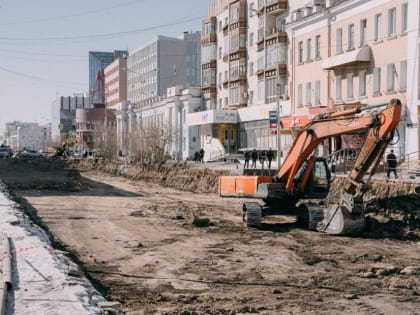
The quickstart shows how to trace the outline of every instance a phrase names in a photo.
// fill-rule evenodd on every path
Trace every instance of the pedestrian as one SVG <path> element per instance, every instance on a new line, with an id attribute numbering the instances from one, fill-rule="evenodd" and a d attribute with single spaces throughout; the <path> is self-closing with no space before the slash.
<path id="1" fill-rule="evenodd" d="M 274 154 L 271 148 L 270 147 L 266 155 L 268 162 L 268 169 L 271 169 L 271 163 L 274 157 Z"/>
<path id="2" fill-rule="evenodd" d="M 204 156 L 205 152 L 203 148 L 201 148 L 199 152 L 200 154 L 200 162 L 203 163 L 204 163 Z"/>
<path id="3" fill-rule="evenodd" d="M 244 156 L 244 169 L 247 168 L 249 168 L 250 152 L 249 151 L 245 151 Z"/>
<path id="4" fill-rule="evenodd" d="M 193 159 L 195 163 L 198 163 L 201 159 L 200 154 L 197 150 L 194 154 L 194 159 Z"/>
<path id="5" fill-rule="evenodd" d="M 257 149 L 253 149 L 253 150 L 251 154 L 252 163 L 251 168 L 256 168 L 256 162 L 258 158 L 258 152 L 255 150 Z"/>
<path id="6" fill-rule="evenodd" d="M 391 150 L 389 154 L 386 157 L 387 167 L 388 165 L 387 174 L 387 178 L 390 178 L 390 173 L 393 172 L 396 179 L 398 176 L 396 171 L 397 163 L 397 159 L 395 153 L 394 155 L 394 150 Z"/>
<path id="7" fill-rule="evenodd" d="M 264 168 L 264 164 L 266 156 L 264 151 L 261 151 L 259 155 L 259 160 L 262 167 L 263 170 Z"/>

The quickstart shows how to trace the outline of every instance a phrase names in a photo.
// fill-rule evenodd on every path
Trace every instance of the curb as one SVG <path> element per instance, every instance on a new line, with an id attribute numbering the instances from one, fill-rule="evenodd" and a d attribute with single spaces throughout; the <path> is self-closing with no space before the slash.
<path id="1" fill-rule="evenodd" d="M 12 284 L 11 254 L 10 249 L 9 239 L 6 233 L 0 233 L 1 254 L 3 257 L 2 271 L 1 275 L 0 284 L 0 315 L 4 315 L 5 313 L 6 300 L 8 289 L 11 288 Z"/>

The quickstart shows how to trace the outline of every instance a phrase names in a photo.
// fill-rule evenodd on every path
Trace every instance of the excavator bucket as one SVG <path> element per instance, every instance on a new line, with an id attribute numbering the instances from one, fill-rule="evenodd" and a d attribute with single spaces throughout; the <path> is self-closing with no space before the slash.
<path id="1" fill-rule="evenodd" d="M 326 218 L 318 224 L 317 229 L 318 231 L 328 233 L 326 234 L 341 235 L 351 235 L 360 234 L 364 230 L 365 226 L 365 220 L 364 215 L 359 213 L 357 214 L 350 213 L 343 207 L 339 205 L 333 205 L 331 208 L 327 218 Z"/>

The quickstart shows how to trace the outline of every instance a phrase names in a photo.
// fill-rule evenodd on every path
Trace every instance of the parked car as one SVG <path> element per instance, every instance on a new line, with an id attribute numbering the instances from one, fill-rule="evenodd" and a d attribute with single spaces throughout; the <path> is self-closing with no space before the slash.
<path id="1" fill-rule="evenodd" d="M 11 147 L 6 146 L 2 146 L 4 145 L 0 146 L 0 158 L 7 158 L 11 157 L 12 153 L 11 149 L 9 148 Z"/>
<path id="2" fill-rule="evenodd" d="M 39 151 L 25 149 L 25 150 L 22 151 L 14 155 L 14 157 L 29 158 L 43 158 L 47 156 L 47 154 L 43 152 Z"/>

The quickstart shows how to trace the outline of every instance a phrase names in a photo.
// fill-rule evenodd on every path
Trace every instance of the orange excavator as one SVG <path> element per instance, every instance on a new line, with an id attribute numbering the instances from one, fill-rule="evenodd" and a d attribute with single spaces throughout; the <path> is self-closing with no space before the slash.
<path id="1" fill-rule="evenodd" d="M 264 206 L 256 202 L 246 202 L 243 206 L 243 218 L 247 226 L 259 226 L 263 217 L 270 215 L 295 215 L 307 224 L 308 228 L 332 234 L 356 234 L 361 232 L 365 226 L 363 196 L 369 188 L 369 183 L 388 145 L 392 140 L 401 117 L 401 102 L 397 99 L 393 99 L 386 105 L 360 107 L 335 113 L 319 114 L 301 130 L 295 139 L 283 163 L 273 177 L 268 173 L 257 175 L 253 174 L 236 176 L 223 176 L 219 178 L 219 196 L 226 197 L 256 198 L 264 200 Z M 331 177 L 326 158 L 315 156 L 317 147 L 325 140 L 337 136 L 364 132 L 365 137 L 361 148 L 353 167 L 347 178 L 338 203 L 330 206 L 328 213 L 324 217 L 324 208 L 310 200 L 317 199 L 325 199 L 329 192 Z"/>

